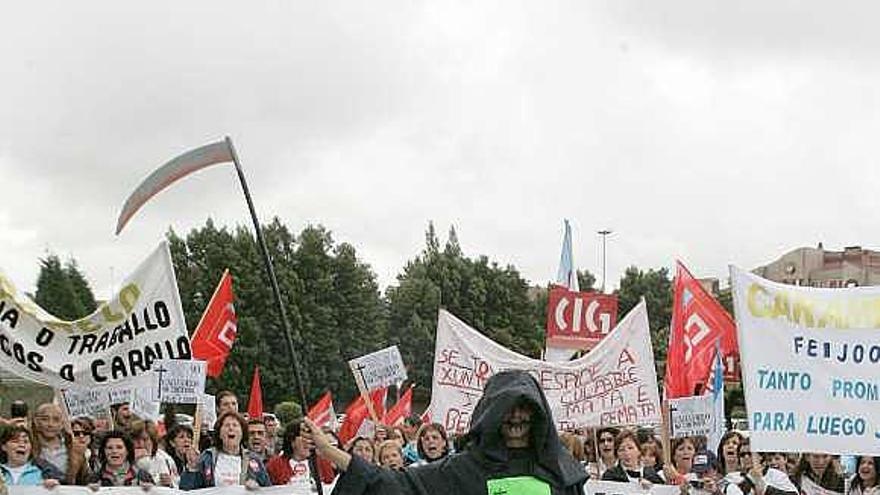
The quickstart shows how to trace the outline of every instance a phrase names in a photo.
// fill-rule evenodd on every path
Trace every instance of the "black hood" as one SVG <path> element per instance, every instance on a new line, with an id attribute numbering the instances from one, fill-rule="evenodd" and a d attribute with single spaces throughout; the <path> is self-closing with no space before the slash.
<path id="1" fill-rule="evenodd" d="M 495 374 L 487 381 L 482 397 L 474 408 L 469 431 L 465 437 L 465 446 L 479 458 L 488 463 L 507 464 L 509 453 L 500 431 L 505 414 L 517 404 L 524 402 L 531 403 L 534 411 L 531 423 L 531 449 L 535 450 L 537 463 L 554 477 L 561 486 L 568 486 L 582 481 L 587 478 L 585 470 L 564 447 L 558 437 L 547 400 L 537 381 L 528 372 L 517 370 L 510 370 Z"/>

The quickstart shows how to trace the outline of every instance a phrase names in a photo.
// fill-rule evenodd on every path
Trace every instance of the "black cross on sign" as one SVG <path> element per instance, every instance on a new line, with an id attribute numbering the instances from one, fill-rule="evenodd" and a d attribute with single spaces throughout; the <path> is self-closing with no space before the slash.
<path id="1" fill-rule="evenodd" d="M 154 372 L 158 373 L 158 392 L 157 399 L 161 402 L 162 386 L 162 380 L 163 374 L 170 371 L 161 365 L 152 369 Z"/>
<path id="2" fill-rule="evenodd" d="M 356 366 L 356 369 L 360 375 L 361 379 L 361 382 L 365 389 L 367 386 L 363 370 L 367 367 L 363 364 L 359 362 Z"/>

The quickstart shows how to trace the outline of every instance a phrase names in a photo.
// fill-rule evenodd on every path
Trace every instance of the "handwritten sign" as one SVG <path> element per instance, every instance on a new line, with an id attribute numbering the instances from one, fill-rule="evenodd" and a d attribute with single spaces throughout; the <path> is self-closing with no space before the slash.
<path id="1" fill-rule="evenodd" d="M 62 395 L 68 412 L 69 417 L 74 418 L 80 416 L 94 416 L 108 410 L 110 405 L 106 391 L 98 389 L 67 389 L 62 391 Z"/>
<path id="2" fill-rule="evenodd" d="M 109 397 L 110 404 L 114 405 L 132 402 L 133 392 L 133 388 L 131 384 L 125 384 L 112 387 L 107 390 Z"/>
<path id="3" fill-rule="evenodd" d="M 133 392 L 130 406 L 131 412 L 140 418 L 155 421 L 161 418 L 161 403 L 152 400 L 152 390 L 146 389 L 138 389 Z"/>
<path id="4" fill-rule="evenodd" d="M 366 391 L 370 391 L 401 382 L 407 379 L 407 375 L 398 347 L 395 345 L 349 361 L 349 365 L 357 381 L 363 384 Z"/>
<path id="5" fill-rule="evenodd" d="M 153 378 L 152 388 L 153 392 L 151 400 L 164 403 L 183 403 L 192 404 L 199 403 L 204 395 L 206 365 L 204 361 L 192 360 L 157 360 L 152 368 Z"/>
<path id="6" fill-rule="evenodd" d="M 818 452 L 880 456 L 880 416 L 877 412 L 880 390 L 878 371 L 880 364 L 880 287 L 862 287 L 846 289 L 821 289 L 778 284 L 731 266 L 731 275 L 741 355 L 744 390 L 752 448 L 757 451 Z"/>
<path id="7" fill-rule="evenodd" d="M 545 393 L 558 429 L 566 429 L 588 426 L 658 424 L 660 420 L 660 405 L 645 302 L 641 301 L 614 330 L 587 355 L 574 361 L 554 363 L 536 360 L 518 354 L 495 343 L 444 310 L 440 310 L 437 332 L 431 407 L 432 420 L 444 425 L 448 431 L 461 433 L 467 430 L 472 412 L 483 391 L 486 381 L 497 372 L 510 369 L 526 370 L 535 377 Z"/>
<path id="8" fill-rule="evenodd" d="M 670 416 L 670 438 L 680 438 L 692 436 L 708 436 L 712 433 L 714 425 L 713 421 L 715 406 L 713 395 L 708 395 L 678 398 L 669 400 Z"/>

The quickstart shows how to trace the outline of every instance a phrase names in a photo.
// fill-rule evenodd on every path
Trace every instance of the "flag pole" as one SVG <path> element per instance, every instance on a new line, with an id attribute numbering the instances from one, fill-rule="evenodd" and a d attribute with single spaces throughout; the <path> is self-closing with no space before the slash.
<path id="1" fill-rule="evenodd" d="M 281 317 L 285 339 L 292 362 L 298 389 L 300 402 L 304 408 L 308 405 L 299 361 L 293 341 L 291 329 L 286 310 L 282 300 L 280 291 L 271 258 L 266 245 L 262 231 L 237 152 L 230 137 L 226 136 L 225 141 L 229 149 L 249 210 L 254 226 L 258 243 L 260 247 L 267 272 L 269 277 L 277 307 Z M 311 452 L 309 458 L 309 465 L 319 495 L 323 495 L 323 488 L 317 466 L 315 454 Z"/>

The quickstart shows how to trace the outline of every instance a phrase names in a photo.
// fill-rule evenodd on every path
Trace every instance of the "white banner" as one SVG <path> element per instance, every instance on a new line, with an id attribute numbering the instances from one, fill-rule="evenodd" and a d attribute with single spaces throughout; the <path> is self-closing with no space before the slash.
<path id="1" fill-rule="evenodd" d="M 584 490 L 585 495 L 680 495 L 681 491 L 680 487 L 672 485 L 653 484 L 648 491 L 643 489 L 639 483 L 630 483 L 590 480 L 585 483 Z"/>
<path id="2" fill-rule="evenodd" d="M 444 310 L 439 313 L 435 352 L 431 410 L 433 420 L 442 424 L 451 432 L 467 431 L 472 410 L 482 395 L 486 381 L 496 372 L 511 369 L 526 370 L 534 376 L 545 392 L 558 428 L 565 429 L 587 426 L 660 424 L 660 405 L 645 302 L 641 301 L 618 325 L 614 330 L 587 355 L 574 361 L 554 363 L 532 359 L 507 349 L 492 341 Z"/>
<path id="3" fill-rule="evenodd" d="M 818 452 L 880 456 L 880 416 L 877 412 L 880 397 L 880 287 L 865 287 L 848 289 L 818 289 L 777 284 L 731 266 L 731 275 L 742 363 L 742 374 L 752 448 L 757 451 Z"/>
<path id="4" fill-rule="evenodd" d="M 172 360 L 157 360 L 152 369 L 153 379 L 151 388 L 152 392 L 152 401 L 164 403 L 175 403 L 196 404 L 203 400 L 206 378 L 206 362 L 197 360 Z"/>
<path id="5" fill-rule="evenodd" d="M 395 345 L 348 361 L 350 368 L 356 380 L 361 380 L 365 390 L 370 391 L 395 384 L 407 380 L 407 374 L 398 347 Z"/>
<path id="6" fill-rule="evenodd" d="M 123 283 L 119 293 L 90 316 L 72 322 L 64 321 L 50 315 L 16 290 L 11 282 L 0 274 L 0 366 L 24 378 L 60 389 L 106 387 L 148 372 L 154 360 L 164 358 L 189 359 L 191 354 L 189 341 L 167 243 L 163 242 L 152 253 Z"/>
<path id="7" fill-rule="evenodd" d="M 261 487 L 257 490 L 248 490 L 242 485 L 223 487 L 217 487 L 186 491 L 170 488 L 154 486 L 145 492 L 143 487 L 100 487 L 96 492 L 85 486 L 76 486 L 60 485 L 51 490 L 38 486 L 8 486 L 9 495 L 96 495 L 143 495 L 147 494 L 152 495 L 253 495 L 257 493 L 261 495 L 291 495 L 291 485 L 281 485 L 265 487 Z M 324 494 L 330 494 L 334 485 L 324 485 Z"/>
<path id="8" fill-rule="evenodd" d="M 669 399 L 670 419 L 670 438 L 680 438 L 692 436 L 707 436 L 711 434 L 714 426 L 713 420 L 715 405 L 712 394 L 707 395 Z"/>

